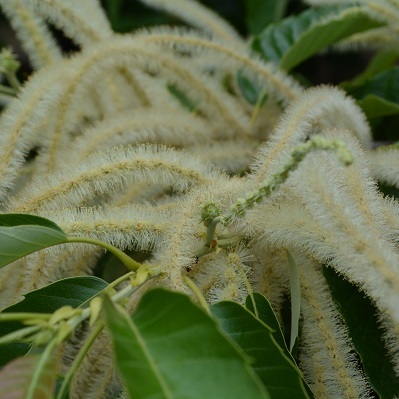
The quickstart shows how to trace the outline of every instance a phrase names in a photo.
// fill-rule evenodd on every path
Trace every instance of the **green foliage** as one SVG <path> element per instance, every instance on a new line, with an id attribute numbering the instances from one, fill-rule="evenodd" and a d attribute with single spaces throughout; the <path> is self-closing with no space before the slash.
<path id="1" fill-rule="evenodd" d="M 273 22 L 279 21 L 282 17 L 284 13 L 287 6 L 288 0 L 247 0 L 246 4 L 247 8 L 246 23 L 249 33 L 253 35 L 259 34 L 266 26 Z"/>
<path id="2" fill-rule="evenodd" d="M 381 344 L 384 332 L 378 321 L 378 312 L 376 308 L 370 300 L 354 286 L 342 279 L 330 268 L 324 268 L 324 274 L 328 282 L 332 295 L 349 330 L 351 338 L 358 354 L 363 368 L 368 377 L 373 388 L 381 399 L 391 399 L 399 395 L 399 381 L 395 374 L 392 363 L 390 361 L 385 346 Z"/>
<path id="3" fill-rule="evenodd" d="M 350 93 L 351 93 L 369 81 L 373 79 L 376 75 L 389 69 L 393 67 L 396 63 L 399 58 L 399 52 L 395 49 L 382 49 L 375 54 L 363 72 L 358 75 L 350 81 L 340 83 L 341 88 L 342 87 Z"/>
<path id="4" fill-rule="evenodd" d="M 157 13 L 145 8 L 136 2 L 128 2 L 125 0 L 102 0 L 102 2 L 112 25 L 113 29 L 117 32 L 128 32 L 141 27 L 159 24 L 165 24 L 170 23 L 172 19 L 166 15 L 161 13 Z"/>
<path id="5" fill-rule="evenodd" d="M 130 317 L 126 312 L 112 305 L 110 301 L 105 302 L 106 319 L 115 347 L 117 365 L 125 380 L 127 388 L 132 398 L 146 398 L 151 396 L 168 399 L 203 398 L 240 398 L 245 397 L 250 399 L 269 398 L 266 390 L 260 385 L 249 365 L 249 360 L 219 331 L 216 323 L 185 296 L 160 289 L 149 291 L 144 295 L 134 315 Z M 164 304 L 161 311 L 159 311 L 160 304 Z"/>
<path id="6" fill-rule="evenodd" d="M 262 89 L 245 77 L 244 73 L 238 73 L 237 78 L 237 84 L 243 97 L 251 104 L 254 105 L 259 104 L 259 107 L 262 107 L 266 101 L 268 96 Z"/>
<path id="7" fill-rule="evenodd" d="M 399 67 L 395 66 L 391 68 L 376 74 L 364 82 L 364 84 L 359 87 L 354 88 L 352 92 L 359 100 L 361 106 L 369 118 L 373 118 L 391 115 L 395 115 L 399 114 Z M 397 59 L 397 53 L 394 57 Z"/>
<path id="8" fill-rule="evenodd" d="M 284 349 L 285 355 L 291 358 L 292 361 L 294 361 L 291 354 L 288 349 L 285 341 L 281 326 L 268 300 L 264 296 L 259 293 L 253 293 L 258 319 L 270 328 L 274 340 L 280 348 Z M 255 310 L 254 303 L 251 298 L 248 296 L 245 303 L 245 307 L 255 315 Z"/>
<path id="9" fill-rule="evenodd" d="M 88 276 L 82 277 L 75 277 L 63 279 L 39 289 L 25 294 L 25 298 L 21 301 L 3 310 L 0 314 L 0 338 L 17 331 L 24 327 L 22 321 L 1 321 L 1 315 L 8 313 L 38 313 L 51 314 L 60 308 L 68 305 L 77 308 L 107 287 L 107 284 L 102 280 L 96 277 Z M 11 360 L 28 352 L 30 345 L 30 341 L 26 342 L 16 342 L 0 345 L 0 367 L 4 366 Z"/>
<path id="10" fill-rule="evenodd" d="M 29 254 L 48 247 L 64 243 L 66 242 L 67 238 L 60 228 L 48 220 L 37 216 L 32 215 L 0 214 L 0 238 L 1 242 L 0 261 L 0 268 L 20 258 Z"/>
<path id="11" fill-rule="evenodd" d="M 289 17 L 278 23 L 270 25 L 253 40 L 252 45 L 253 49 L 261 54 L 265 59 L 278 63 L 281 68 L 289 70 L 302 62 L 319 51 L 355 33 L 364 31 L 381 25 L 381 23 L 372 18 L 360 8 L 348 6 L 329 6 L 309 9 L 296 16 Z"/>
<path id="12" fill-rule="evenodd" d="M 314 397 L 308 395 L 302 376 L 292 359 L 287 355 L 282 347 L 278 345 L 274 337 L 274 333 L 271 328 L 241 306 L 233 302 L 221 302 L 211 307 L 212 314 L 219 322 L 223 329 L 246 353 L 252 360 L 252 366 L 266 387 L 270 394 L 271 398 L 278 399 L 300 398 L 309 399 Z M 281 334 L 280 329 L 276 334 Z"/>

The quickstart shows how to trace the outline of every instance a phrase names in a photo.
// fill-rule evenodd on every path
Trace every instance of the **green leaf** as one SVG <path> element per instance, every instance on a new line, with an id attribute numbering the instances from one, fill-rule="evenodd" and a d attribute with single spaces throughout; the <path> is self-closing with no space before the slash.
<path id="1" fill-rule="evenodd" d="M 253 293 L 259 318 L 262 322 L 271 328 L 273 337 L 277 344 L 283 349 L 285 354 L 292 362 L 292 363 L 296 364 L 295 360 L 291 353 L 288 349 L 281 326 L 275 313 L 269 301 L 261 294 L 257 292 Z M 252 299 L 248 296 L 245 303 L 245 307 L 254 314 L 254 309 Z M 309 397 L 314 399 L 314 395 L 313 393 L 305 381 L 303 379 L 303 384 L 306 390 Z"/>
<path id="2" fill-rule="evenodd" d="M 359 75 L 355 77 L 352 81 L 348 81 L 340 83 L 341 87 L 350 93 L 354 90 L 360 87 L 369 81 L 373 79 L 376 75 L 389 69 L 393 67 L 396 63 L 399 58 L 399 53 L 397 50 L 389 49 L 383 49 L 376 53 L 365 70 Z"/>
<path id="3" fill-rule="evenodd" d="M 292 353 L 294 347 L 297 341 L 299 333 L 300 307 L 301 309 L 301 295 L 300 282 L 296 263 L 290 252 L 286 250 L 287 259 L 288 261 L 290 280 L 291 306 L 291 323 L 290 346 L 290 352 Z"/>
<path id="4" fill-rule="evenodd" d="M 179 103 L 186 109 L 191 112 L 195 112 L 197 106 L 194 101 L 191 100 L 182 90 L 177 87 L 177 85 L 169 83 L 167 86 L 168 91 L 170 92 L 172 96 L 176 98 Z"/>
<path id="5" fill-rule="evenodd" d="M 388 101 L 399 104 L 399 67 L 396 66 L 388 70 L 380 73 L 376 75 L 370 80 L 366 83 L 356 92 L 357 98 L 361 99 L 365 97 L 366 95 L 373 94 L 381 97 Z"/>
<path id="6" fill-rule="evenodd" d="M 54 223 L 46 219 L 34 215 L 6 214 L 2 214 L 0 218 L 0 268 L 18 259 L 36 251 L 55 245 L 67 242 L 67 237 L 63 231 Z"/>
<path id="7" fill-rule="evenodd" d="M 253 35 L 259 34 L 266 26 L 273 22 L 279 21 L 282 17 L 285 11 L 288 1 L 289 0 L 247 0 L 246 3 L 247 10 L 246 17 L 246 23 L 249 33 Z"/>
<path id="8" fill-rule="evenodd" d="M 332 268 L 324 268 L 324 275 L 329 285 L 334 300 L 338 307 L 348 329 L 355 348 L 360 357 L 365 372 L 370 382 L 372 387 L 378 394 L 381 399 L 392 399 L 399 396 L 399 380 L 395 374 L 393 366 L 389 359 L 388 353 L 383 344 L 383 331 L 378 322 L 378 311 L 369 299 L 360 292 L 357 287 L 351 284 L 336 274 Z"/>
<path id="9" fill-rule="evenodd" d="M 110 21 L 113 27 L 117 26 L 120 18 L 124 0 L 105 0 L 103 3 L 106 11 L 108 15 Z"/>
<path id="10" fill-rule="evenodd" d="M 251 105 L 256 105 L 259 101 L 259 107 L 262 107 L 266 101 L 268 97 L 267 93 L 264 93 L 262 88 L 259 87 L 253 82 L 247 78 L 239 71 L 237 74 L 237 84 L 240 91 L 243 96 Z M 263 97 L 259 100 L 260 95 Z"/>
<path id="11" fill-rule="evenodd" d="M 2 399 L 26 399 L 31 381 L 33 375 L 40 359 L 40 356 L 36 355 L 30 355 L 16 359 L 0 370 L 0 390 Z M 56 366 L 54 358 L 48 360 L 43 368 L 35 387 L 32 392 L 31 399 L 38 399 L 51 398 L 54 390 L 56 379 Z"/>
<path id="12" fill-rule="evenodd" d="M 280 347 L 284 349 L 286 354 L 290 357 L 292 357 L 287 347 L 281 327 L 279 322 L 268 300 L 261 293 L 254 292 L 253 294 L 256 304 L 257 311 L 259 316 L 259 319 L 265 324 L 271 328 L 274 339 Z M 246 299 L 245 306 L 248 310 L 254 313 L 254 309 L 252 301 L 249 295 Z"/>
<path id="13" fill-rule="evenodd" d="M 62 279 L 55 282 L 44 287 L 25 294 L 25 298 L 21 301 L 3 310 L 3 312 L 26 312 L 51 313 L 63 306 L 69 305 L 76 308 L 106 288 L 109 285 L 103 280 L 93 276 L 81 276 Z"/>
<path id="14" fill-rule="evenodd" d="M 300 371 L 292 360 L 286 353 L 284 349 L 279 346 L 274 337 L 274 331 L 268 326 L 239 304 L 232 302 L 220 302 L 211 307 L 212 314 L 216 317 L 223 329 L 253 360 L 252 366 L 263 382 L 273 399 L 306 399 L 312 398 L 308 394 Z"/>
<path id="15" fill-rule="evenodd" d="M 75 308 L 79 307 L 92 297 L 96 295 L 108 286 L 106 282 L 96 277 L 88 276 L 83 277 L 76 277 L 63 279 L 44 287 L 26 294 L 23 300 L 3 310 L 1 313 L 52 313 L 63 306 L 69 305 Z M 29 349 L 29 345 L 22 343 L 14 343 L 12 344 L 0 345 L 0 368 L 11 360 L 26 353 Z M 0 322 L 0 337 L 18 330 L 26 326 L 19 322 Z"/>
<path id="16" fill-rule="evenodd" d="M 376 75 L 371 79 L 356 89 L 352 90 L 352 94 L 358 99 L 361 106 L 369 118 L 391 115 L 395 115 L 399 113 L 399 67 L 396 66 L 392 68 Z"/>
<path id="17" fill-rule="evenodd" d="M 243 399 L 270 398 L 266 392 L 245 357 L 219 329 L 216 322 L 186 296 L 161 289 L 154 289 L 144 295 L 135 313 L 130 317 L 123 309 L 112 304 L 109 300 L 105 302 L 105 311 L 109 329 L 113 339 L 116 356 L 116 362 L 131 397 L 136 399 L 145 398 L 172 399 Z"/>
<path id="18" fill-rule="evenodd" d="M 377 27 L 383 24 L 373 19 L 360 7 L 348 5 L 341 5 L 339 6 L 331 6 L 312 8 L 303 12 L 298 15 L 289 17 L 278 23 L 270 25 L 259 35 L 255 38 L 252 44 L 253 49 L 261 54 L 265 59 L 278 63 L 281 68 L 289 70 L 302 62 L 319 51 L 353 34 Z"/>
<path id="19" fill-rule="evenodd" d="M 387 116 L 392 115 L 399 115 L 399 104 L 389 101 L 383 98 L 373 94 L 371 94 L 364 97 L 359 103 L 361 107 L 369 119 L 374 118 Z"/>
<path id="20" fill-rule="evenodd" d="M 24 214 L 14 214 L 8 213 L 10 214 L 0 214 L 0 226 L 11 227 L 21 225 L 37 225 L 50 228 L 58 231 L 63 232 L 61 228 L 53 222 L 45 218 L 34 215 Z"/>

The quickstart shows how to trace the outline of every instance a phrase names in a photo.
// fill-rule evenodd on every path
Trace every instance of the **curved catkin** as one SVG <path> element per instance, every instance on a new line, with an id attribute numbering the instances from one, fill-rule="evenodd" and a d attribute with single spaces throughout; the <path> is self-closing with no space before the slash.
<path id="1" fill-rule="evenodd" d="M 272 94 L 285 105 L 302 93 L 302 88 L 295 80 L 271 63 L 266 63 L 246 49 L 239 48 L 217 40 L 206 37 L 196 32 L 179 29 L 165 28 L 156 28 L 149 31 L 140 32 L 134 35 L 135 39 L 147 44 L 155 44 L 159 46 L 171 48 L 177 47 L 179 49 L 188 51 L 207 52 L 218 55 L 217 65 L 227 71 L 235 70 L 235 72 L 242 70 L 248 71 L 255 81 L 259 81 Z"/>
<path id="2" fill-rule="evenodd" d="M 159 263 L 161 269 L 167 277 L 165 284 L 169 287 L 174 290 L 188 293 L 189 291 L 183 279 L 183 271 L 192 266 L 195 262 L 195 255 L 197 251 L 202 245 L 203 242 L 201 238 L 205 233 L 205 228 L 201 222 L 201 211 L 196 207 L 203 201 L 201 194 L 196 190 L 186 200 L 176 205 L 176 212 L 175 217 L 170 219 L 170 231 L 169 235 L 156 255 L 154 260 L 155 264 Z"/>
<path id="3" fill-rule="evenodd" d="M 84 2 L 75 0 L 42 0 L 38 1 L 32 0 L 22 0 L 26 7 L 28 5 L 35 8 L 35 10 L 49 20 L 60 29 L 64 31 L 66 35 L 72 39 L 78 44 L 82 46 L 93 44 L 95 42 L 109 38 L 113 34 L 109 23 L 104 13 L 97 0 L 85 0 Z M 85 17 L 90 14 L 90 18 Z"/>
<path id="4" fill-rule="evenodd" d="M 48 65 L 57 61 L 62 57 L 61 52 L 56 43 L 48 28 L 40 16 L 36 13 L 32 4 L 28 4 L 23 0 L 15 0 L 11 2 L 7 0 L 0 0 L 0 6 L 2 11 L 6 14 L 20 41 L 24 49 L 27 53 L 34 68 L 39 69 L 44 66 Z"/>
<path id="5" fill-rule="evenodd" d="M 399 187 L 399 162 L 398 158 L 399 152 L 399 148 L 395 146 L 389 146 L 387 147 L 381 147 L 378 149 L 369 153 L 368 155 L 370 162 L 372 171 L 377 180 L 397 188 Z"/>
<path id="6" fill-rule="evenodd" d="M 354 349 L 349 337 L 347 329 L 344 325 L 334 304 L 321 271 L 321 265 L 297 253 L 293 253 L 297 263 L 301 289 L 301 312 L 303 319 L 300 342 L 300 364 L 305 376 L 317 398 L 333 399 L 337 398 L 356 399 L 362 399 L 371 398 L 371 391 L 362 372 L 354 354 Z"/>
<path id="7" fill-rule="evenodd" d="M 234 139 L 236 140 L 224 141 L 216 141 L 200 145 L 196 145 L 188 147 L 188 151 L 201 158 L 216 165 L 223 170 L 229 173 L 239 174 L 241 172 L 248 170 L 254 154 L 259 146 L 259 143 L 253 140 L 243 139 Z"/>
<path id="8" fill-rule="evenodd" d="M 316 156 L 311 154 L 303 161 L 303 165 L 295 172 L 289 182 L 291 191 L 296 195 L 290 200 L 296 202 L 298 210 L 296 215 L 289 203 L 278 202 L 270 206 L 277 208 L 272 212 L 291 213 L 293 222 L 290 226 L 284 215 L 281 220 L 271 219 L 257 222 L 263 226 L 262 241 L 264 246 L 294 246 L 309 253 L 322 262 L 331 265 L 349 280 L 361 286 L 375 301 L 381 310 L 385 312 L 389 309 L 389 314 L 392 319 L 399 323 L 398 305 L 399 291 L 398 251 L 387 239 L 383 222 L 377 217 L 381 203 L 376 192 L 367 189 L 367 196 L 370 200 L 367 206 L 353 196 L 353 187 L 347 185 L 353 181 L 353 176 L 346 179 L 346 171 L 353 167 L 352 173 L 356 172 L 356 163 L 346 168 L 339 168 L 333 157 L 327 154 Z"/>
<path id="9" fill-rule="evenodd" d="M 253 250 L 257 260 L 253 262 L 252 284 L 254 291 L 259 292 L 267 298 L 277 315 L 280 316 L 280 312 L 285 298 L 284 297 L 289 291 L 289 278 L 287 258 L 285 251 L 275 250 L 267 250 L 258 244 L 255 244 Z"/>
<path id="10" fill-rule="evenodd" d="M 147 64 L 156 69 L 157 73 L 169 79 L 190 96 L 192 96 L 199 109 L 209 117 L 218 120 L 220 125 L 224 120 L 231 130 L 246 131 L 248 124 L 247 118 L 240 108 L 236 105 L 233 98 L 225 95 L 221 89 L 220 84 L 213 83 L 208 74 L 204 75 L 188 64 L 185 68 L 185 60 L 176 58 L 163 52 L 161 56 L 154 46 L 142 43 L 137 39 L 126 37 L 106 43 L 97 48 L 93 48 L 87 55 L 81 64 L 77 66 L 75 82 L 64 95 L 63 104 L 60 108 L 61 112 L 59 126 L 67 121 L 71 122 L 76 102 L 75 99 L 83 95 L 90 82 L 96 82 L 102 78 L 96 75 L 100 72 L 105 73 L 107 69 L 115 68 L 119 65 L 129 64 L 129 68 Z M 165 91 L 164 96 L 165 102 L 171 102 L 170 94 Z M 58 126 L 53 137 L 54 144 L 60 134 Z"/>
<path id="11" fill-rule="evenodd" d="M 156 207 L 148 205 L 127 204 L 122 206 L 111 205 L 107 206 L 99 206 L 90 208 L 70 209 L 65 209 L 48 213 L 46 216 L 59 225 L 68 236 L 79 236 L 88 237 L 109 243 L 114 246 L 123 249 L 127 248 L 142 251 L 147 251 L 152 250 L 158 246 L 161 241 L 165 239 L 169 229 L 169 221 L 173 213 L 169 210 L 160 210 Z"/>
<path id="12" fill-rule="evenodd" d="M 382 312 L 379 316 L 379 320 L 381 324 L 383 331 L 383 338 L 385 346 L 387 349 L 390 356 L 389 360 L 392 364 L 397 377 L 399 377 L 399 324 L 389 316 L 389 314 Z"/>
<path id="13" fill-rule="evenodd" d="M 399 241 L 399 204 L 397 200 L 393 198 L 389 197 L 385 197 L 381 199 L 381 212 L 385 222 L 385 232 L 387 237 L 389 241 L 397 245 Z"/>
<path id="14" fill-rule="evenodd" d="M 390 316 L 399 323 L 399 272 L 398 268 L 399 256 L 397 249 L 386 240 L 383 233 L 377 228 L 376 224 L 371 225 L 364 212 L 353 199 L 350 191 L 346 189 L 343 182 L 338 186 L 336 182 L 340 178 L 331 173 L 331 164 L 325 161 L 321 167 L 319 159 L 316 164 L 308 165 L 306 182 L 302 182 L 296 186 L 296 191 L 300 196 L 301 201 L 315 222 L 324 227 L 325 231 L 311 250 L 317 258 L 330 264 L 350 280 L 358 284 L 374 299 L 381 310 L 390 309 Z"/>
<path id="15" fill-rule="evenodd" d="M 61 100 L 55 112 L 57 116 L 56 124 L 48 144 L 48 150 L 43 154 L 42 161 L 44 170 L 54 169 L 58 163 L 57 158 L 62 146 L 67 142 L 69 137 L 67 133 L 73 131 L 81 118 L 81 111 L 79 107 L 79 99 L 88 97 L 87 90 L 98 82 L 102 82 L 104 78 L 109 72 L 119 68 L 131 68 L 135 67 L 146 68 L 150 67 L 156 69 L 157 73 L 166 77 L 181 90 L 193 93 L 194 99 L 199 102 L 198 107 L 205 115 L 227 128 L 246 132 L 249 128 L 249 119 L 232 97 L 226 96 L 218 84 L 208 78 L 209 74 L 198 73 L 195 69 L 184 67 L 184 61 L 163 53 L 161 55 L 154 45 L 141 43 L 140 40 L 127 36 L 112 39 L 93 47 L 80 57 L 70 61 L 70 67 L 74 77 L 70 84 L 66 87 Z M 165 102 L 170 102 L 170 94 L 165 90 Z"/>
<path id="16" fill-rule="evenodd" d="M 0 118 L 0 128 L 2 133 L 0 136 L 0 199 L 2 199 L 8 190 L 13 184 L 17 176 L 26 154 L 32 148 L 40 144 L 46 137 L 46 132 L 51 129 L 53 108 L 62 89 L 68 79 L 69 73 L 66 67 L 67 62 L 63 61 L 57 64 L 57 68 L 48 67 L 44 68 L 31 79 L 26 84 L 16 100 L 11 102 Z"/>
<path id="17" fill-rule="evenodd" d="M 73 379 L 70 390 L 70 395 L 71 399 L 79 399 L 83 398 L 92 399 L 107 399 L 120 391 L 120 385 L 114 364 L 113 357 L 112 342 L 108 332 L 103 330 L 98 336 L 90 348 Z"/>
<path id="18" fill-rule="evenodd" d="M 260 148 L 253 166 L 253 170 L 257 181 L 261 181 L 275 172 L 288 156 L 294 147 L 307 138 L 310 134 L 333 127 L 337 129 L 345 129 L 350 131 L 359 138 L 365 147 L 370 148 L 371 136 L 370 128 L 363 113 L 353 100 L 345 95 L 343 91 L 332 87 L 322 86 L 307 90 L 304 94 L 290 105 L 283 114 L 277 126 L 267 142 Z"/>
<path id="19" fill-rule="evenodd" d="M 168 12 L 180 18 L 184 21 L 193 26 L 197 27 L 210 33 L 215 37 L 230 43 L 234 45 L 244 47 L 244 42 L 233 27 L 215 13 L 201 5 L 200 3 L 190 0 L 139 0 L 148 6 Z"/>
<path id="20" fill-rule="evenodd" d="M 80 160 L 101 149 L 109 147 L 110 141 L 115 145 L 122 145 L 144 143 L 161 143 L 177 147 L 181 147 L 198 143 L 208 143 L 217 132 L 212 131 L 202 119 L 186 112 L 182 110 L 176 119 L 176 110 L 165 108 L 163 109 L 149 109 L 145 113 L 141 110 L 131 111 L 99 121 L 83 131 L 81 136 L 72 143 L 71 152 L 73 157 Z M 62 156 L 67 156 L 67 154 L 59 154 Z"/>
<path id="21" fill-rule="evenodd" d="M 46 178 L 40 177 L 16 198 L 12 198 L 9 204 L 9 211 L 22 213 L 39 212 L 81 204 L 91 200 L 98 195 L 117 191 L 135 181 L 147 181 L 153 184 L 170 185 L 175 191 L 184 191 L 194 185 L 202 184 L 221 175 L 215 168 L 192 157 L 191 155 L 161 146 L 144 145 L 133 147 L 117 147 L 91 156 L 86 161 L 67 170 L 55 172 Z"/>

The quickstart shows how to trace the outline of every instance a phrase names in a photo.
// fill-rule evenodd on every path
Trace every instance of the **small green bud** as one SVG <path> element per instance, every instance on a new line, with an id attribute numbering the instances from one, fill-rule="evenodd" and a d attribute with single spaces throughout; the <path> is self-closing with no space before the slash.
<path id="1" fill-rule="evenodd" d="M 0 55 L 0 73 L 6 73 L 4 74 L 12 73 L 16 72 L 19 68 L 20 66 L 20 62 L 15 59 L 15 56 L 9 48 L 5 48 L 1 50 Z"/>
<path id="2" fill-rule="evenodd" d="M 58 323 L 62 320 L 65 320 L 82 313 L 82 309 L 77 309 L 70 307 L 72 306 L 67 305 L 60 308 L 56 311 L 54 312 L 49 321 L 49 325 L 54 325 Z"/>
<path id="3" fill-rule="evenodd" d="M 38 346 L 40 346 L 48 344 L 53 338 L 54 335 L 52 331 L 47 329 L 42 331 L 35 335 L 34 340 L 34 344 Z"/>
<path id="4" fill-rule="evenodd" d="M 206 205 L 205 205 L 201 214 L 201 217 L 205 227 L 208 227 L 211 222 L 217 217 L 221 215 L 221 211 L 220 210 L 215 203 L 210 203 Z"/>
<path id="5" fill-rule="evenodd" d="M 91 327 L 94 325 L 98 318 L 101 311 L 103 302 L 103 298 L 101 297 L 94 297 L 90 302 L 90 310 L 91 312 L 89 326 Z"/>

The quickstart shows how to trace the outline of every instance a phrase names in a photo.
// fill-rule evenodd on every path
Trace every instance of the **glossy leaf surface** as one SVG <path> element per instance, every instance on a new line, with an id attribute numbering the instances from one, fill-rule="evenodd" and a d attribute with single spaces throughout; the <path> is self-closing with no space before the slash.
<path id="1" fill-rule="evenodd" d="M 378 393 L 381 399 L 392 399 L 399 395 L 399 383 L 389 359 L 388 353 L 383 344 L 383 331 L 378 322 L 378 311 L 368 298 L 363 295 L 357 288 L 337 275 L 331 268 L 324 268 L 324 274 L 329 285 L 334 300 L 338 307 L 341 314 L 345 321 L 355 348 L 359 355 L 365 372 L 373 389 Z"/>
<path id="2" fill-rule="evenodd" d="M 46 219 L 34 215 L 4 214 L 0 216 L 0 268 L 20 258 L 37 251 L 51 246 L 67 242 L 67 237 L 63 231 L 54 223 Z"/>
<path id="3" fill-rule="evenodd" d="M 44 287 L 26 294 L 23 300 L 3 310 L 2 313 L 16 313 L 20 312 L 27 313 L 52 313 L 63 306 L 71 306 L 76 308 L 97 294 L 108 286 L 106 282 L 98 278 L 89 276 L 77 277 L 63 279 Z M 0 345 L 0 368 L 11 360 L 27 352 L 29 348 L 29 344 L 19 343 Z M 21 322 L 0 322 L 0 337 L 25 327 Z"/>
<path id="4" fill-rule="evenodd" d="M 105 302 L 106 317 L 115 347 L 117 365 L 124 379 L 131 397 L 137 399 L 152 397 L 162 399 L 219 399 L 223 398 L 236 399 L 245 399 L 270 398 L 255 373 L 249 366 L 248 360 L 219 329 L 216 322 L 186 296 L 161 289 L 155 289 L 144 294 L 135 314 L 131 318 L 123 309 L 117 308 L 109 301 Z"/>
<path id="5" fill-rule="evenodd" d="M 215 316 L 225 332 L 231 336 L 237 343 L 253 360 L 252 366 L 270 393 L 272 399 L 284 399 L 299 398 L 307 399 L 311 398 L 308 393 L 300 371 L 282 347 L 280 347 L 274 337 L 274 331 L 268 326 L 250 312 L 237 303 L 231 302 L 220 302 L 211 307 L 212 314 Z"/>

